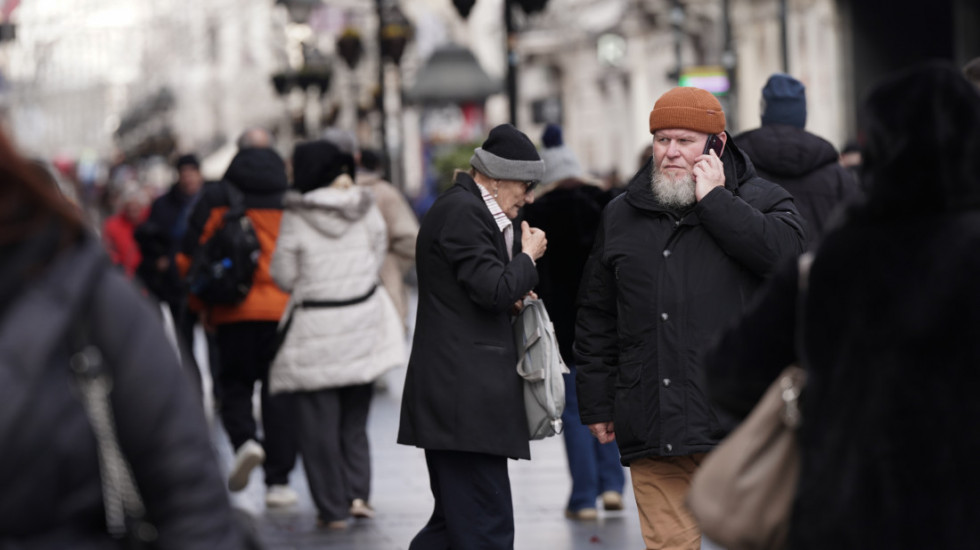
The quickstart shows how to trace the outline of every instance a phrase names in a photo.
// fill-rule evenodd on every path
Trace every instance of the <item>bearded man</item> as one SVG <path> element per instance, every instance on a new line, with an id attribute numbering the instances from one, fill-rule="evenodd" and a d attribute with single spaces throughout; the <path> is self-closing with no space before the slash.
<path id="1" fill-rule="evenodd" d="M 707 91 L 679 86 L 659 97 L 649 118 L 654 150 L 650 161 L 633 177 L 625 192 L 607 205 L 581 282 L 575 344 L 580 417 L 600 442 L 617 441 L 623 464 L 629 467 L 647 549 L 699 549 L 700 530 L 683 505 L 691 478 L 704 457 L 726 434 L 726 426 L 708 403 L 702 379 L 702 355 L 716 333 L 745 311 L 757 289 L 781 261 L 798 256 L 806 241 L 804 223 L 788 191 L 757 176 L 749 158 L 739 150 L 725 130 L 725 116 L 719 101 Z M 705 146 L 710 137 L 721 143 L 721 155 Z"/>

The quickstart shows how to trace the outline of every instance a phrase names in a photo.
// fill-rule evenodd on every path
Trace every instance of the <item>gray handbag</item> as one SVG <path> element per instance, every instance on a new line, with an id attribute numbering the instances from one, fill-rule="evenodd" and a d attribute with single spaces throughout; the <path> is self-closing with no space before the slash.
<path id="1" fill-rule="evenodd" d="M 524 307 L 514 321 L 514 329 L 518 355 L 517 372 L 524 380 L 524 400 L 531 440 L 539 440 L 561 433 L 563 429 L 561 416 L 565 407 L 565 392 L 563 374 L 571 372 L 564 363 L 560 353 L 553 325 L 542 301 L 538 299 L 526 298 L 524 302 Z"/>

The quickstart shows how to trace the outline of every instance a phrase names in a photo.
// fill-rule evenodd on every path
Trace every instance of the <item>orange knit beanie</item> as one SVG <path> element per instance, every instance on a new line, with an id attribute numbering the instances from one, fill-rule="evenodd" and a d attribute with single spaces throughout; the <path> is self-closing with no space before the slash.
<path id="1" fill-rule="evenodd" d="M 724 131 L 726 124 L 725 115 L 719 102 L 710 92 L 694 87 L 676 87 L 665 93 L 656 101 L 654 108 L 650 114 L 650 130 L 651 134 L 660 129 L 685 129 L 710 134 L 717 134 Z"/>

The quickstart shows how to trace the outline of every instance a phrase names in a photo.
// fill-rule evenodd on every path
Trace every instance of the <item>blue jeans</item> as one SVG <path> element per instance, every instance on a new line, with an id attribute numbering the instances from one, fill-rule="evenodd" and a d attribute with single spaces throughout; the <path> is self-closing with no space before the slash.
<path id="1" fill-rule="evenodd" d="M 572 482 L 572 489 L 567 508 L 572 511 L 596 507 L 596 499 L 602 492 L 611 491 L 622 493 L 626 481 L 616 442 L 602 445 L 581 422 L 579 415 L 577 395 L 575 387 L 575 365 L 568 365 L 572 373 L 563 375 L 565 383 L 566 406 L 562 416 L 564 428 L 563 434 Z"/>

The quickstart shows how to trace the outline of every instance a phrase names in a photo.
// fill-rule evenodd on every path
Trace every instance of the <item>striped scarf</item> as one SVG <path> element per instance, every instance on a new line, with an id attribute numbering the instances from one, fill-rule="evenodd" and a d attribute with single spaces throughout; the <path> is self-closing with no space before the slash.
<path id="1" fill-rule="evenodd" d="M 512 221 L 506 216 L 493 196 L 481 185 L 477 183 L 478 188 L 485 203 L 502 233 L 503 233 L 507 247 L 508 258 L 512 260 L 513 252 L 513 228 Z"/>

